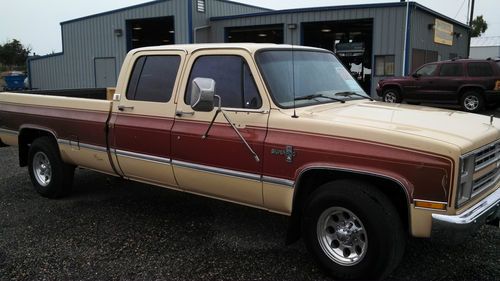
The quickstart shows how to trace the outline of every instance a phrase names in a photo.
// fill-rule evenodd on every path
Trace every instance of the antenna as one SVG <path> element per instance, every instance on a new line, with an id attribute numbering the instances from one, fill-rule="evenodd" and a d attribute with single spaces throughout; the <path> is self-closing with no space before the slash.
<path id="1" fill-rule="evenodd" d="M 293 102 L 293 106 L 294 112 L 292 116 L 292 118 L 296 118 L 300 117 L 296 114 L 296 104 L 295 79 L 295 64 L 294 45 L 294 32 L 297 27 L 297 25 L 295 24 L 289 24 L 288 26 L 289 30 L 291 30 L 291 42 L 292 49 L 291 47 L 292 59 L 292 82 Z"/>

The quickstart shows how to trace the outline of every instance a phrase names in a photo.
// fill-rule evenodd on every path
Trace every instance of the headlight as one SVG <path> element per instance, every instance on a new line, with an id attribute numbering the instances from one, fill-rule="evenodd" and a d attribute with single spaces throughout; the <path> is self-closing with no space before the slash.
<path id="1" fill-rule="evenodd" d="M 456 200 L 456 206 L 457 208 L 470 199 L 472 195 L 473 177 L 474 169 L 474 165 L 475 155 L 470 155 L 468 156 L 463 156 L 460 158 L 459 181 Z"/>

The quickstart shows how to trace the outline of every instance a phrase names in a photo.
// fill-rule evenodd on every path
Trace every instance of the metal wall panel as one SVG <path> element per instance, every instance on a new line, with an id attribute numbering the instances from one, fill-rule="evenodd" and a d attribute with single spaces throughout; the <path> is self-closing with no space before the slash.
<path id="1" fill-rule="evenodd" d="M 225 42 L 225 27 L 249 26 L 277 24 L 284 24 L 284 42 L 288 44 L 301 45 L 302 31 L 301 23 L 312 22 L 366 19 L 373 19 L 373 56 L 378 55 L 395 55 L 395 73 L 401 73 L 403 62 L 405 31 L 406 8 L 402 6 L 397 7 L 364 8 L 358 9 L 320 10 L 272 14 L 266 15 L 248 16 L 236 18 L 216 20 L 212 22 L 211 33 L 211 41 L 216 42 Z M 375 88 L 378 81 L 385 77 L 377 77 L 372 75 L 372 94 L 375 94 Z M 287 24 L 297 24 L 297 30 L 291 30 L 287 28 Z"/>
<path id="2" fill-rule="evenodd" d="M 440 44 L 434 42 L 434 29 L 429 26 L 435 23 L 436 16 L 428 13 L 417 8 L 411 11 L 411 26 L 410 41 L 411 43 L 409 51 L 409 60 L 410 64 L 412 60 L 412 48 L 439 52 L 438 55 L 442 60 L 448 60 L 451 54 L 457 54 L 459 57 L 466 58 L 467 56 L 468 29 L 461 25 L 453 24 L 453 31 L 460 33 L 460 37 L 454 36 L 452 46 Z M 438 18 L 449 23 L 446 19 Z M 411 69 L 411 66 L 407 69 Z"/>
<path id="3" fill-rule="evenodd" d="M 193 43 L 202 43 L 211 42 L 210 31 L 213 27 L 207 27 L 212 24 L 210 24 L 210 17 L 227 16 L 236 15 L 247 14 L 270 11 L 269 9 L 259 7 L 251 6 L 229 1 L 217 0 L 204 0 L 206 1 L 205 5 L 206 9 L 205 13 L 197 12 L 197 0 L 193 0 L 192 4 L 193 22 L 193 28 L 195 33 Z"/>
<path id="4" fill-rule="evenodd" d="M 127 34 L 126 21 L 132 19 L 174 16 L 174 22 L 176 33 L 175 37 L 176 43 L 188 43 L 188 25 L 187 0 L 170 0 L 154 2 L 134 8 L 120 10 L 110 13 L 88 17 L 81 20 L 70 21 L 61 24 L 63 43 L 63 55 L 31 60 L 30 64 L 32 87 L 42 89 L 83 88 L 95 87 L 94 57 L 116 57 L 116 74 L 119 72 L 127 51 Z M 118 38 L 114 33 L 114 29 L 121 29 L 124 34 Z"/>

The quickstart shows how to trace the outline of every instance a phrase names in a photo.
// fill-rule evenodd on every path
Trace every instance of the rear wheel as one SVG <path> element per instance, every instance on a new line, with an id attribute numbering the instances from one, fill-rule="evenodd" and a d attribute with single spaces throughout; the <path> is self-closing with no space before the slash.
<path id="1" fill-rule="evenodd" d="M 475 113 L 478 112 L 483 109 L 484 105 L 484 100 L 482 96 L 478 91 L 470 90 L 469 91 L 465 91 L 461 98 L 461 106 L 464 111 Z"/>
<path id="2" fill-rule="evenodd" d="M 49 198 L 59 198 L 65 196 L 70 192 L 72 184 L 74 172 L 74 167 L 63 162 L 61 158 L 56 144 L 54 140 L 48 137 L 42 137 L 35 140 L 30 147 L 28 163 L 30 178 L 33 185 L 36 191 L 43 196 Z"/>
<path id="3" fill-rule="evenodd" d="M 389 103 L 401 103 L 402 100 L 400 92 L 395 88 L 387 88 L 389 89 L 385 89 L 383 93 L 383 101 Z"/>
<path id="4" fill-rule="evenodd" d="M 320 187 L 312 194 L 305 207 L 305 213 L 302 223 L 302 231 L 307 247 L 322 267 L 335 279 L 357 279 L 368 280 L 384 278 L 397 266 L 404 252 L 405 236 L 399 215 L 388 198 L 372 186 L 362 182 L 343 180 L 328 183 Z"/>

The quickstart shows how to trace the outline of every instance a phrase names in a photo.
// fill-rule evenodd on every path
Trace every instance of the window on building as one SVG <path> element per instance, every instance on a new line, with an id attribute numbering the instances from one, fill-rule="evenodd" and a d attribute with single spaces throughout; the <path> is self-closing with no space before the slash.
<path id="1" fill-rule="evenodd" d="M 432 76 L 434 73 L 437 67 L 437 65 L 435 64 L 428 64 L 430 65 L 426 65 L 416 71 L 415 74 L 419 75 L 420 76 Z"/>
<path id="2" fill-rule="evenodd" d="M 190 95 L 193 80 L 198 77 L 215 79 L 216 85 L 216 92 L 221 98 L 223 107 L 256 109 L 261 107 L 262 101 L 247 63 L 240 56 L 202 56 L 196 60 L 191 71 L 187 92 L 185 96 L 186 105 L 190 103 Z"/>
<path id="3" fill-rule="evenodd" d="M 411 68 L 412 72 L 419 68 L 421 66 L 427 63 L 439 61 L 439 56 L 438 52 L 429 50 L 415 49 L 416 48 L 412 49 L 412 59 Z"/>
<path id="4" fill-rule="evenodd" d="M 395 56 L 393 55 L 385 55 L 383 56 L 375 56 L 375 64 L 376 62 L 375 71 L 375 75 L 378 76 L 394 76 L 395 72 Z"/>
<path id="5" fill-rule="evenodd" d="M 201 13 L 205 13 L 206 9 L 206 5 L 205 0 L 197 0 L 197 11 Z"/>
<path id="6" fill-rule="evenodd" d="M 485 62 L 476 62 L 474 63 L 468 63 L 467 66 L 468 75 L 471 77 L 484 77 L 493 76 L 493 72 L 491 67 L 489 63 Z"/>
<path id="7" fill-rule="evenodd" d="M 461 63 L 444 63 L 446 64 L 442 64 L 439 72 L 439 76 L 445 76 L 449 77 L 458 76 L 462 76 L 463 74 L 463 67 Z"/>
<path id="8" fill-rule="evenodd" d="M 126 95 L 128 100 L 133 100 L 155 102 L 168 102 L 171 98 L 180 63 L 180 56 L 141 56 L 136 62 L 128 86 Z"/>

